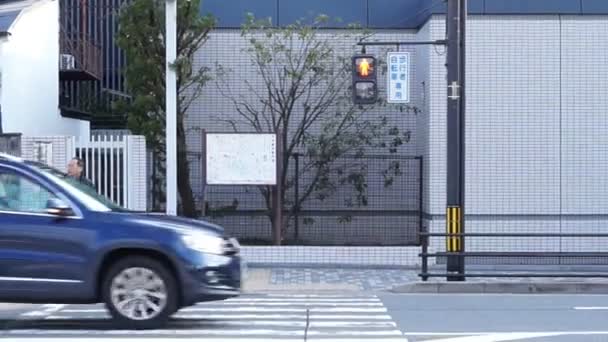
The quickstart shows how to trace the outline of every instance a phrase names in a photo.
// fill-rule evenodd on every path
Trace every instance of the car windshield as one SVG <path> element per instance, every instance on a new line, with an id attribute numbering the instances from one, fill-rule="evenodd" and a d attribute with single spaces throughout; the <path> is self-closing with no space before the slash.
<path id="1" fill-rule="evenodd" d="M 27 161 L 28 165 L 34 167 L 61 186 L 64 189 L 84 203 L 90 210 L 97 211 L 106 211 L 129 212 L 129 210 L 117 204 L 111 200 L 97 192 L 95 188 L 83 183 L 63 172 L 59 170 L 44 164 L 31 161 Z"/>

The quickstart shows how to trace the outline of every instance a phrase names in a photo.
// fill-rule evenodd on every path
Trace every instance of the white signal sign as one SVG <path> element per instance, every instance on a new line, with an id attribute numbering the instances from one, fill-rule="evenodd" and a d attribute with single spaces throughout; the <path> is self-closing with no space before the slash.
<path id="1" fill-rule="evenodd" d="M 387 99 L 388 103 L 409 103 L 410 101 L 409 71 L 410 67 L 410 56 L 409 52 L 389 52 L 387 56 L 387 66 L 388 64 L 387 81 Z"/>

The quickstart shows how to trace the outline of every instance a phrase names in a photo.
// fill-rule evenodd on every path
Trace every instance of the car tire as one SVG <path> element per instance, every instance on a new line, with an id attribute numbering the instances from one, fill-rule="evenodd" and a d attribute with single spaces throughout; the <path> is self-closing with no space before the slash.
<path id="1" fill-rule="evenodd" d="M 175 277 L 167 266 L 157 260 L 142 256 L 133 256 L 121 259 L 110 267 L 102 285 L 103 299 L 110 313 L 118 325 L 130 329 L 146 329 L 157 328 L 166 324 L 170 316 L 178 310 L 178 291 Z"/>

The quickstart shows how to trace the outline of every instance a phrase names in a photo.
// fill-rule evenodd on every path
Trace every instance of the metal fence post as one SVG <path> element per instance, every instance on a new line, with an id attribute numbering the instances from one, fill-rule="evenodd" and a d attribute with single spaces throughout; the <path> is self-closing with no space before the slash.
<path id="1" fill-rule="evenodd" d="M 419 200 L 418 204 L 419 216 L 419 231 L 423 231 L 422 226 L 423 228 L 423 200 L 424 192 L 423 177 L 424 179 L 423 171 L 424 173 L 423 164 L 423 157 L 421 156 L 417 158 L 419 162 Z"/>
<path id="2" fill-rule="evenodd" d="M 419 166 L 419 228 L 419 232 L 423 234 L 419 234 L 422 250 L 421 249 L 422 255 L 421 262 L 422 280 L 427 281 L 429 277 L 425 275 L 428 273 L 428 256 L 426 255 L 428 252 L 429 237 L 425 235 L 427 232 L 427 228 L 423 222 L 423 210 L 424 182 L 423 184 L 424 175 L 423 156 L 418 156 Z"/>
<path id="3" fill-rule="evenodd" d="M 294 205 L 294 220 L 295 218 L 294 227 L 294 234 L 296 242 L 299 238 L 299 214 L 300 210 L 298 201 L 299 199 L 299 157 L 300 157 L 299 153 L 295 153 L 293 156 L 295 160 L 295 165 L 294 170 L 295 168 L 294 187 L 295 187 L 294 192 L 294 198 L 295 196 Z"/>
<path id="4" fill-rule="evenodd" d="M 282 188 L 283 176 L 282 178 L 283 168 L 284 149 L 283 142 L 283 132 L 279 130 L 276 135 L 277 136 L 276 155 L 277 158 L 276 163 L 276 185 L 274 186 L 272 191 L 273 195 L 274 216 L 273 239 L 275 245 L 281 245 L 283 238 L 282 234 L 283 216 L 283 207 Z"/>
<path id="5" fill-rule="evenodd" d="M 423 226 L 422 225 L 421 229 L 423 233 L 421 237 L 422 250 L 421 251 L 421 272 L 422 276 L 421 276 L 423 281 L 427 281 L 428 279 L 428 246 L 429 236 L 425 234 L 427 233 L 427 228 Z"/>

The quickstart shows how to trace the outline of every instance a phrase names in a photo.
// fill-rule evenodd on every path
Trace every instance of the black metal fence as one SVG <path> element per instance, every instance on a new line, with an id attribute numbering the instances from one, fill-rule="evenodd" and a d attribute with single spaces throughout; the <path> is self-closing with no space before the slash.
<path id="1" fill-rule="evenodd" d="M 542 238 L 547 239 L 593 239 L 608 238 L 608 233 L 462 233 L 458 234 L 438 233 L 431 233 L 424 231 L 420 233 L 422 250 L 420 254 L 421 260 L 421 271 L 418 275 L 425 281 L 432 277 L 443 277 L 461 280 L 468 278 L 485 278 L 492 277 L 519 278 L 533 278 L 553 277 L 568 278 L 608 278 L 608 272 L 579 271 L 573 272 L 567 269 L 562 271 L 558 270 L 546 270 L 542 272 L 509 270 L 500 272 L 494 271 L 466 271 L 467 261 L 474 258 L 489 259 L 505 259 L 505 258 L 525 260 L 525 264 L 540 264 L 575 265 L 586 264 L 580 259 L 595 259 L 595 264 L 608 265 L 608 252 L 594 251 L 543 251 L 539 250 L 511 251 L 499 251 L 493 250 L 490 244 L 486 250 L 477 249 L 473 251 L 450 251 L 450 247 L 434 252 L 429 252 L 429 239 L 433 237 L 439 237 L 446 240 L 446 245 L 456 242 L 456 246 L 465 246 L 465 239 L 469 242 L 478 238 L 490 238 L 507 239 L 511 238 L 528 239 Z M 436 258 L 439 264 L 446 263 L 446 258 L 458 258 L 465 264 L 464 272 L 429 272 L 429 262 L 431 258 Z M 491 263 L 496 265 L 501 263 Z"/>
<path id="2" fill-rule="evenodd" d="M 420 241 L 419 233 L 422 221 L 422 158 L 417 156 L 378 155 L 342 156 L 328 166 L 320 164 L 313 158 L 298 154 L 289 155 L 285 178 L 283 212 L 284 217 L 282 238 L 285 245 L 352 246 L 396 246 L 419 245 Z M 191 176 L 198 205 L 205 219 L 223 225 L 230 234 L 239 238 L 242 243 L 252 245 L 272 245 L 272 226 L 270 218 L 273 211 L 272 204 L 265 199 L 269 188 L 256 186 L 207 186 L 203 194 L 203 180 L 199 169 L 202 156 L 197 153 L 190 153 Z"/>

